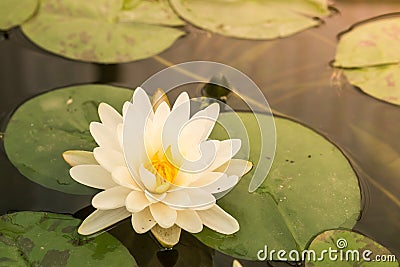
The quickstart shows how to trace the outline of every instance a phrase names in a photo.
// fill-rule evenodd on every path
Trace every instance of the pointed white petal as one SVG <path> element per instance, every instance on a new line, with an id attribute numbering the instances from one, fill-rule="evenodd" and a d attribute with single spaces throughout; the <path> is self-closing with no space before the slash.
<path id="1" fill-rule="evenodd" d="M 214 205 L 212 208 L 205 210 L 197 211 L 197 213 L 200 217 L 204 225 L 208 227 L 213 230 L 223 234 L 232 234 L 238 231 L 240 227 L 236 219 L 222 209 L 218 205 Z"/>
<path id="2" fill-rule="evenodd" d="M 180 112 L 185 119 L 186 117 L 186 121 L 189 120 L 190 114 L 190 103 L 189 94 L 188 96 L 187 92 L 182 92 L 177 98 L 172 108 L 173 111 L 179 109 L 179 114 Z"/>
<path id="3" fill-rule="evenodd" d="M 102 210 L 106 210 L 119 208 L 125 206 L 125 201 L 128 195 L 131 191 L 129 188 L 124 187 L 120 186 L 115 186 L 117 187 L 110 188 L 95 195 L 92 200 L 92 206 L 98 209 Z"/>
<path id="4" fill-rule="evenodd" d="M 219 178 L 216 182 L 201 188 L 204 190 L 213 194 L 223 192 L 232 188 L 238 183 L 239 179 L 236 175 L 232 175 L 230 176 L 224 175 L 220 180 Z"/>
<path id="5" fill-rule="evenodd" d="M 82 235 L 89 235 L 104 229 L 130 216 L 132 214 L 123 207 L 118 209 L 110 210 L 96 210 L 83 221 L 78 230 L 78 233 Z"/>
<path id="6" fill-rule="evenodd" d="M 130 105 L 132 105 L 132 103 L 128 101 L 126 101 L 126 103 L 125 101 L 123 105 L 122 112 L 123 116 L 125 116 Z"/>
<path id="7" fill-rule="evenodd" d="M 196 211 L 190 210 L 178 210 L 177 213 L 177 218 L 175 223 L 180 227 L 185 230 L 191 233 L 197 233 L 201 232 L 203 228 L 203 224 L 201 220 Z"/>
<path id="8" fill-rule="evenodd" d="M 151 213 L 156 221 L 161 227 L 166 228 L 172 227 L 175 223 L 177 216 L 177 211 L 168 207 L 168 206 L 162 203 L 158 202 L 150 205 L 150 209 Z"/>
<path id="9" fill-rule="evenodd" d="M 95 165 L 99 163 L 95 160 L 95 159 L 92 152 L 88 151 L 76 150 L 67 150 L 69 151 L 65 151 L 62 155 L 64 159 L 70 166 L 85 165 Z"/>
<path id="10" fill-rule="evenodd" d="M 118 125 L 117 126 L 117 135 L 119 146 L 120 144 L 121 151 L 123 151 L 123 125 L 122 123 Z"/>
<path id="11" fill-rule="evenodd" d="M 221 141 L 217 150 L 217 153 L 213 163 L 208 167 L 206 171 L 209 171 L 214 170 L 222 165 L 231 159 L 233 158 L 240 149 L 241 145 L 241 140 L 239 139 L 230 139 L 222 141 Z"/>
<path id="12" fill-rule="evenodd" d="M 132 216 L 132 220 L 131 218 L 132 225 L 135 231 L 140 234 L 144 233 L 151 229 L 155 224 L 156 226 L 156 222 L 151 213 L 149 209 L 150 208 L 145 208 L 145 209 L 137 213 L 133 213 Z"/>
<path id="13" fill-rule="evenodd" d="M 99 107 L 98 108 L 98 112 L 101 122 L 105 125 L 111 128 L 116 128 L 118 124 L 122 123 L 122 116 L 112 107 L 108 104 L 104 103 L 100 103 Z"/>
<path id="14" fill-rule="evenodd" d="M 148 170 L 142 165 L 141 165 L 139 169 L 140 178 L 142 182 L 147 189 L 148 190 L 152 192 L 154 192 L 156 185 L 156 176 Z"/>
<path id="15" fill-rule="evenodd" d="M 100 189 L 107 189 L 116 186 L 116 185 L 111 177 L 111 174 L 104 169 L 104 168 L 99 165 L 78 165 L 70 169 L 70 174 L 73 179 L 78 182 L 87 186 Z"/>
<path id="16" fill-rule="evenodd" d="M 134 213 L 134 212 L 138 212 L 143 210 L 143 209 L 147 207 L 151 204 L 149 200 L 146 197 L 144 192 L 140 191 L 134 191 L 130 192 L 126 199 L 125 203 L 127 210 Z"/>
<path id="17" fill-rule="evenodd" d="M 227 174 L 229 176 L 234 175 L 240 177 L 250 171 L 252 167 L 252 163 L 246 160 L 238 159 L 232 159 L 227 162 L 216 169 L 213 171 L 219 172 L 223 172 Z"/>
<path id="18" fill-rule="evenodd" d="M 154 118 L 152 121 L 148 121 L 148 125 L 151 126 L 149 129 L 146 129 L 146 136 L 145 134 L 146 144 L 147 154 L 150 156 L 154 154 L 159 150 L 162 148 L 162 130 L 164 126 L 166 120 L 170 113 L 170 109 L 167 103 L 166 102 L 162 102 L 159 106 L 155 113 Z"/>
<path id="19" fill-rule="evenodd" d="M 126 166 L 125 161 L 122 153 L 118 151 L 113 149 L 109 149 L 101 147 L 96 147 L 93 151 L 94 156 L 98 163 L 105 169 L 111 173 L 116 168 L 122 166 Z"/>
<path id="20" fill-rule="evenodd" d="M 138 191 L 142 191 L 142 190 L 141 186 L 139 186 L 131 175 L 127 167 L 118 167 L 116 168 L 115 168 L 111 175 L 112 175 L 112 178 L 116 184 Z"/>
<path id="21" fill-rule="evenodd" d="M 97 122 L 91 122 L 90 125 L 90 131 L 97 144 L 101 147 L 103 147 L 113 149 L 119 149 L 119 145 L 117 136 L 116 131 L 116 129 L 113 129 L 102 124 Z"/>
<path id="22" fill-rule="evenodd" d="M 176 190 L 178 191 L 168 192 L 165 197 L 162 201 L 165 204 L 175 209 L 183 209 L 191 206 L 191 200 L 189 196 L 187 191 L 183 190 Z"/>

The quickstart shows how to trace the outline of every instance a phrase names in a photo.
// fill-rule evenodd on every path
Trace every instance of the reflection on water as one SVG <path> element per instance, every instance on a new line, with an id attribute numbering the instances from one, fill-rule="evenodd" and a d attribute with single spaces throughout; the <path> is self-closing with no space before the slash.
<path id="1" fill-rule="evenodd" d="M 177 63 L 194 60 L 212 60 L 230 65 L 249 75 L 263 91 L 273 109 L 302 122 L 323 134 L 344 150 L 358 173 L 363 193 L 363 214 L 354 229 L 385 245 L 400 258 L 400 193 L 400 143 L 398 139 L 400 135 L 400 108 L 371 98 L 343 81 L 332 87 L 332 70 L 328 64 L 335 56 L 336 35 L 358 21 L 400 9 L 399 1 L 336 1 L 340 14 L 327 19 L 326 24 L 288 38 L 271 41 L 246 41 L 209 34 L 191 27 L 186 27 L 190 34 L 180 40 L 171 48 L 157 57 L 136 62 L 117 65 L 100 65 L 67 60 L 42 51 L 25 39 L 19 30 L 13 30 L 5 35 L 0 32 L 0 133 L 4 131 L 9 114 L 22 102 L 39 93 L 55 88 L 84 83 L 110 83 L 134 88 L 156 72 L 164 68 L 168 62 Z M 232 258 L 206 247 L 190 234 L 183 234 L 181 241 L 174 250 L 162 251 L 150 234 L 138 235 L 132 231 L 128 220 L 111 229 L 111 233 L 120 239 L 131 251 L 141 266 L 172 266 L 176 262 L 175 266 L 231 266 Z M 22 177 L 11 164 L 1 147 L 0 160 L 1 179 L 0 192 L 2 196 L 1 213 L 24 210 L 42 210 L 73 214 L 85 208 L 91 201 L 91 197 L 69 195 L 44 188 Z M 248 108 L 237 98 L 230 94 L 226 100 L 229 105 L 242 110 Z M 260 263 L 241 261 L 246 266 L 266 266 L 266 262 Z M 193 89 L 192 96 L 199 95 L 200 91 L 188 86 Z M 82 218 L 87 216 L 81 211 L 77 216 Z M 283 263 L 271 263 L 272 267 Z"/>

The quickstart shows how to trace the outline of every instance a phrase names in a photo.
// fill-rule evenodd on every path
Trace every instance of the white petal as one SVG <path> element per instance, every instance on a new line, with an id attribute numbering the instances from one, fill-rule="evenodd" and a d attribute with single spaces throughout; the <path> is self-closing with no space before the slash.
<path id="1" fill-rule="evenodd" d="M 145 209 L 137 213 L 133 213 L 132 216 L 132 225 L 135 231 L 140 234 L 144 233 L 151 229 L 155 224 L 156 226 L 156 222 L 151 213 L 148 207 Z"/>
<path id="2" fill-rule="evenodd" d="M 162 130 L 164 126 L 166 120 L 170 113 L 170 109 L 167 103 L 166 102 L 162 102 L 157 109 L 155 113 L 154 118 L 152 121 L 148 121 L 148 123 L 149 129 L 146 129 L 146 133 L 145 137 L 146 141 L 146 145 L 147 155 L 152 155 L 156 153 L 157 151 L 161 149 L 162 145 Z"/>
<path id="3" fill-rule="evenodd" d="M 167 228 L 172 227 L 175 223 L 177 216 L 177 211 L 168 207 L 168 206 L 162 203 L 155 203 L 150 205 L 150 210 L 152 215 L 158 224 L 163 228 Z"/>
<path id="4" fill-rule="evenodd" d="M 104 229 L 130 216 L 132 214 L 124 208 L 118 208 L 120 209 L 108 210 L 96 210 L 83 221 L 78 230 L 78 233 L 84 235 L 89 235 Z"/>
<path id="5" fill-rule="evenodd" d="M 92 202 L 93 207 L 94 207 L 101 210 L 106 210 L 119 208 L 125 206 L 125 201 L 128 195 L 131 191 L 129 188 L 124 187 L 120 186 L 115 186 L 117 187 L 110 188 L 97 194 L 93 197 Z"/>
<path id="6" fill-rule="evenodd" d="M 209 171 L 214 170 L 219 167 L 223 164 L 227 162 L 229 160 L 233 158 L 240 149 L 241 145 L 241 140 L 239 139 L 229 139 L 220 142 L 218 147 L 216 156 L 213 163 L 208 167 L 206 171 Z"/>
<path id="7" fill-rule="evenodd" d="M 202 188 L 204 190 L 213 194 L 223 192 L 232 188 L 238 183 L 239 179 L 236 175 L 228 176 L 226 175 L 219 179 L 215 182 Z"/>
<path id="8" fill-rule="evenodd" d="M 236 219 L 231 216 L 231 215 L 227 213 L 217 205 L 215 205 L 211 208 L 206 210 L 197 211 L 197 213 L 200 217 L 204 225 L 208 227 L 213 230 L 223 234 L 232 234 L 238 231 L 240 227 Z"/>
<path id="9" fill-rule="evenodd" d="M 190 210 L 178 210 L 177 213 L 177 218 L 175 223 L 180 227 L 185 230 L 191 233 L 197 233 L 201 232 L 203 228 L 203 224 L 201 220 L 196 211 Z"/>
<path id="10" fill-rule="evenodd" d="M 104 103 L 100 103 L 99 107 L 98 108 L 98 112 L 100 119 L 104 125 L 105 125 L 111 128 L 116 128 L 118 124 L 122 123 L 122 117 L 113 107 L 108 104 Z"/>
<path id="11" fill-rule="evenodd" d="M 211 205 L 215 205 L 216 201 L 215 197 L 210 193 L 202 189 L 198 188 L 194 189 L 185 189 L 183 190 L 187 191 L 189 196 L 191 200 L 191 204 L 189 207 L 193 209 L 202 209 L 207 208 Z"/>
<path id="12" fill-rule="evenodd" d="M 140 178 L 142 182 L 147 189 L 148 190 L 152 192 L 154 192 L 156 185 L 156 176 L 148 170 L 142 165 L 141 165 L 139 169 Z"/>
<path id="13" fill-rule="evenodd" d="M 112 173 L 112 178 L 116 184 L 138 191 L 142 191 L 142 189 L 136 182 L 132 177 L 127 167 L 116 167 Z"/>
<path id="14" fill-rule="evenodd" d="M 98 163 L 95 159 L 92 152 L 88 151 L 76 150 L 68 150 L 70 151 L 65 151 L 62 155 L 64 159 L 70 166 L 85 165 L 97 165 Z"/>
<path id="15" fill-rule="evenodd" d="M 110 173 L 105 170 L 104 168 L 99 165 L 78 165 L 70 169 L 70 174 L 73 179 L 78 182 L 87 186 L 100 189 L 105 189 L 110 188 L 116 186 L 112 178 Z"/>
<path id="16" fill-rule="evenodd" d="M 168 192 L 162 202 L 171 207 L 175 209 L 183 209 L 191 206 L 191 200 L 186 190 L 176 190 L 178 191 Z"/>
<path id="17" fill-rule="evenodd" d="M 191 183 L 190 183 L 188 187 L 203 187 L 214 183 L 220 179 L 222 179 L 227 174 L 220 172 L 205 172 L 207 173 L 202 173 L 196 176 L 199 177 L 194 181 Z"/>
<path id="18" fill-rule="evenodd" d="M 125 161 L 122 153 L 118 151 L 113 149 L 109 149 L 101 147 L 98 147 L 93 150 L 94 156 L 98 163 L 105 169 L 111 173 L 115 168 L 122 166 L 126 166 Z"/>
<path id="19" fill-rule="evenodd" d="M 130 192 L 126 199 L 125 203 L 127 210 L 134 213 L 134 212 L 138 212 L 143 210 L 143 209 L 147 207 L 151 204 L 147 198 L 146 197 L 144 192 L 140 191 L 134 191 Z"/>
<path id="20" fill-rule="evenodd" d="M 179 114 L 180 112 L 185 119 L 186 117 L 186 121 L 189 120 L 190 114 L 190 103 L 189 94 L 188 96 L 187 92 L 182 92 L 177 98 L 172 108 L 173 111 L 179 109 Z"/>
<path id="21" fill-rule="evenodd" d="M 117 128 L 117 135 L 119 146 L 120 144 L 121 151 L 123 151 L 123 123 L 122 123 L 118 125 Z"/>
<path id="22" fill-rule="evenodd" d="M 163 200 L 166 197 L 167 193 L 158 194 L 152 193 L 146 190 L 144 191 L 147 198 L 151 203 L 156 203 Z"/>
<path id="23" fill-rule="evenodd" d="M 229 176 L 234 175 L 240 177 L 250 171 L 252 167 L 252 163 L 246 160 L 238 159 L 231 159 L 231 160 L 222 165 L 213 171 L 219 172 L 223 172 L 227 174 Z"/>
<path id="24" fill-rule="evenodd" d="M 101 147 L 103 147 L 113 149 L 119 149 L 119 145 L 117 136 L 116 131 L 116 129 L 113 129 L 102 124 L 97 122 L 91 122 L 90 125 L 90 131 L 97 144 Z"/>

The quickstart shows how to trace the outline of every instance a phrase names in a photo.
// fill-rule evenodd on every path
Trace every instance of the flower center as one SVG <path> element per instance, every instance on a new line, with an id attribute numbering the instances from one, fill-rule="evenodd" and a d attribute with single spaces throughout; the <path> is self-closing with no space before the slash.
<path id="1" fill-rule="evenodd" d="M 150 161 L 145 167 L 156 176 L 156 182 L 155 193 L 163 193 L 168 190 L 171 184 L 173 184 L 178 172 L 178 168 L 173 165 L 168 158 L 167 154 L 169 153 L 170 149 L 167 149 L 166 153 L 160 152 L 160 151 L 154 154 Z"/>

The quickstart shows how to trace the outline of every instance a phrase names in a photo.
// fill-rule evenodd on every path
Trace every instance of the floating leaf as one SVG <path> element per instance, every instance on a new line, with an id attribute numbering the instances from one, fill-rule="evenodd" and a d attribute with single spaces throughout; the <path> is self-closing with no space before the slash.
<path id="1" fill-rule="evenodd" d="M 38 13 L 30 20 L 22 26 L 23 31 L 34 43 L 47 50 L 68 58 L 86 61 L 104 63 L 121 63 L 146 58 L 159 53 L 172 45 L 175 40 L 185 32 L 174 28 L 157 25 L 150 23 L 146 23 L 145 18 L 152 19 L 145 14 L 141 14 L 136 21 L 133 17 L 130 22 L 119 21 L 120 17 L 127 11 L 121 10 L 122 1 L 118 0 L 83 1 L 77 0 L 58 1 L 54 0 L 42 0 Z M 157 6 L 150 5 L 154 11 Z M 139 3 L 138 8 L 144 5 Z"/>
<path id="2" fill-rule="evenodd" d="M 100 102 L 105 102 L 120 110 L 124 102 L 132 97 L 132 90 L 102 85 L 84 85 L 66 88 L 49 92 L 31 99 L 18 108 L 7 125 L 4 142 L 6 152 L 10 160 L 19 171 L 29 179 L 46 187 L 67 193 L 80 194 L 91 194 L 96 193 L 93 189 L 75 182 L 69 175 L 69 167 L 62 157 L 62 153 L 67 150 L 92 150 L 96 145 L 89 131 L 89 122 L 99 120 L 97 113 L 97 107 Z"/>
<path id="3" fill-rule="evenodd" d="M 194 0 L 170 0 L 171 4 L 179 15 L 191 23 L 201 28 L 224 35 L 233 37 L 249 39 L 270 39 L 288 36 L 306 29 L 320 24 L 320 22 L 313 17 L 319 17 L 329 15 L 328 5 L 326 0 L 293 0 L 289 1 L 273 0 L 244 1 L 236 0 L 210 0 L 206 1 Z"/>
<path id="4" fill-rule="evenodd" d="M 0 216 L 0 227 L 1 231 L 0 240 L 0 257 L 2 266 L 137 266 L 136 262 L 127 249 L 116 239 L 106 232 L 95 237 L 83 237 L 77 233 L 77 228 L 81 221 L 70 216 L 65 215 L 41 212 L 20 212 L 6 215 Z"/>
<path id="5" fill-rule="evenodd" d="M 367 94 L 378 99 L 394 104 L 400 105 L 400 79 L 398 78 L 400 74 L 400 67 L 398 63 L 400 62 L 400 17 L 385 17 L 378 19 L 372 19 L 367 22 L 359 24 L 348 32 L 342 35 L 338 44 L 334 66 L 344 68 L 344 72 L 349 82 L 358 87 Z"/>
<path id="6" fill-rule="evenodd" d="M 312 260 L 306 259 L 305 263 L 305 267 L 334 266 L 374 267 L 377 266 L 394 267 L 398 267 L 398 261 L 396 261 L 395 256 L 387 249 L 371 239 L 367 237 L 357 233 L 345 230 L 329 230 L 318 235 L 311 243 L 308 250 L 314 250 L 319 258 L 323 250 L 329 251 L 329 249 L 338 251 L 338 253 L 332 253 L 332 259 L 337 255 L 338 260 L 331 260 L 326 252 L 324 259 L 314 261 Z M 363 259 L 363 253 L 368 250 L 372 253 L 367 252 L 364 256 L 367 259 Z M 374 257 L 378 256 L 381 261 L 376 261 Z M 339 259 L 342 252 L 342 260 Z"/>
<path id="7" fill-rule="evenodd" d="M 400 60 L 400 17 L 396 17 L 390 18 L 377 19 L 357 25 L 348 32 L 341 35 L 336 54 L 334 65 L 338 67 L 350 68 L 354 67 L 358 68 L 363 67 L 381 65 L 394 63 L 397 64 Z"/>
<path id="8" fill-rule="evenodd" d="M 0 30 L 8 30 L 12 28 L 21 24 L 28 19 L 33 15 L 36 9 L 39 0 L 0 0 Z"/>
<path id="9" fill-rule="evenodd" d="M 267 245 L 269 250 L 281 250 L 304 249 L 311 238 L 323 230 L 341 227 L 351 228 L 355 224 L 360 212 L 360 191 L 357 178 L 351 166 L 338 148 L 318 134 L 299 124 L 286 119 L 276 118 L 277 140 L 276 154 L 271 170 L 262 185 L 253 193 L 248 193 L 248 185 L 254 170 L 242 178 L 238 185 L 228 194 L 218 201 L 219 205 L 237 219 L 240 225 L 240 230 L 236 234 L 228 236 L 215 232 L 207 228 L 200 233 L 196 235 L 203 243 L 229 255 L 239 258 L 257 260 L 257 252 Z M 239 113 L 248 131 L 251 149 L 250 154 L 250 160 L 256 166 L 263 162 L 255 162 L 261 152 L 260 135 L 254 115 L 247 113 Z M 228 113 L 222 113 L 219 118 L 223 125 L 228 125 L 233 116 Z M 221 128 L 216 127 L 213 132 L 212 137 L 220 139 L 225 136 Z"/>
<path id="10" fill-rule="evenodd" d="M 172 9 L 170 5 L 168 0 L 160 0 L 156 1 L 152 0 L 142 0 L 140 1 L 125 1 L 124 6 L 122 10 L 118 15 L 118 20 L 122 22 L 138 22 L 158 25 L 177 26 L 181 26 L 185 24 L 176 14 Z"/>
<path id="11" fill-rule="evenodd" d="M 344 72 L 349 82 L 354 85 L 358 87 L 367 94 L 378 99 L 394 104 L 400 105 L 400 64 L 391 64 L 389 65 L 371 67 L 352 69 L 345 69 Z"/>

